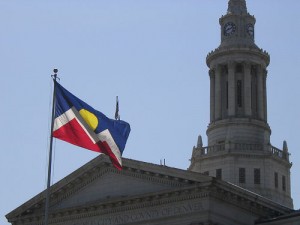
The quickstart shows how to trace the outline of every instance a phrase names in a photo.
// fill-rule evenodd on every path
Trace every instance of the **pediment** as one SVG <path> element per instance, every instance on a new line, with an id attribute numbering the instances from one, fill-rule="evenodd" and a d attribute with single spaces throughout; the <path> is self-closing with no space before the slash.
<path id="1" fill-rule="evenodd" d="M 110 168 L 101 168 L 87 179 L 79 184 L 71 188 L 51 206 L 55 210 L 60 209 L 77 207 L 110 200 L 119 200 L 123 198 L 128 198 L 136 196 L 145 195 L 187 185 L 187 183 L 176 180 L 170 180 L 165 177 L 148 173 L 141 173 L 141 171 L 129 170 L 125 170 L 121 172 L 118 171 L 114 168 L 108 167 Z"/>
<path id="2" fill-rule="evenodd" d="M 80 168 L 58 182 L 52 186 L 50 190 L 51 194 L 50 199 L 50 211 L 54 212 L 67 209 L 78 209 L 87 206 L 94 206 L 104 204 L 108 202 L 120 202 L 124 200 L 137 199 L 141 197 L 152 196 L 162 192 L 170 192 L 183 187 L 188 187 L 197 183 L 208 182 L 212 178 L 197 173 L 179 169 L 123 158 L 123 170 L 120 171 L 113 167 L 108 157 L 104 155 L 100 155 Z M 43 191 L 8 214 L 6 218 L 13 218 L 28 217 L 40 215 L 44 215 L 45 207 L 45 201 L 46 191 Z"/>

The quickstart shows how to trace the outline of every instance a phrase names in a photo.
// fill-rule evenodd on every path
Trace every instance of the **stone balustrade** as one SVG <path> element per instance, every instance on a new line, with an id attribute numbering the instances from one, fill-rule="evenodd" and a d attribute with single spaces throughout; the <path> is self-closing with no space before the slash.
<path id="1" fill-rule="evenodd" d="M 287 152 L 281 150 L 271 145 L 270 145 L 268 150 L 270 151 L 268 152 L 272 152 L 270 153 L 281 158 L 285 159 L 289 161 L 289 155 L 291 155 Z"/>
<path id="2" fill-rule="evenodd" d="M 215 155 L 219 153 L 226 153 L 233 152 L 231 153 L 241 152 L 258 153 L 260 152 L 264 154 L 269 154 L 282 159 L 289 161 L 289 153 L 281 150 L 271 145 L 254 144 L 240 143 L 224 143 L 211 146 L 210 146 L 194 148 L 198 153 L 197 155 L 201 156 L 199 157 L 206 156 Z"/>

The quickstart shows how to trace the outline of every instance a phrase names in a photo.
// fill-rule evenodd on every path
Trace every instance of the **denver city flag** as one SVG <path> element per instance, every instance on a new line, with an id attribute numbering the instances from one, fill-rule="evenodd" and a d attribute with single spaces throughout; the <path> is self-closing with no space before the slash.
<path id="1" fill-rule="evenodd" d="M 55 109 L 55 116 L 52 136 L 83 148 L 98 152 L 103 153 L 109 156 L 114 166 L 119 169 L 122 169 L 122 163 L 121 156 L 125 147 L 126 142 L 130 132 L 130 126 L 127 122 L 120 120 L 115 120 L 107 118 L 104 114 L 96 110 L 69 92 L 56 81 L 54 81 L 56 98 Z"/>

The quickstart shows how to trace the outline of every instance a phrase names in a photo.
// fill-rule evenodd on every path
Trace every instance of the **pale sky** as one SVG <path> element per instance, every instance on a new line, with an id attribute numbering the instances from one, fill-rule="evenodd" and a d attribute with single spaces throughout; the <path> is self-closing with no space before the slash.
<path id="1" fill-rule="evenodd" d="M 8 225 L 5 215 L 42 191 L 46 188 L 47 160 L 49 141 L 52 88 L 51 74 L 54 68 L 58 68 L 62 85 L 74 94 L 113 119 L 115 107 L 115 96 L 119 96 L 121 118 L 131 124 L 131 131 L 123 157 L 159 164 L 161 159 L 165 159 L 167 166 L 187 169 L 194 146 L 200 133 L 206 146 L 206 131 L 209 120 L 209 82 L 208 69 L 205 62 L 206 55 L 220 45 L 220 33 L 219 18 L 227 11 L 227 0 L 51 0 L 0 0 L 0 28 L 1 96 L 2 105 L 0 113 L 2 120 L 0 133 L 1 141 L 0 175 L 1 179 L 0 196 L 0 224 Z M 300 209 L 300 154 L 298 145 L 300 121 L 300 90 L 299 86 L 300 78 L 299 66 L 300 62 L 300 0 L 247 0 L 248 12 L 256 16 L 255 36 L 256 44 L 270 53 L 271 61 L 268 70 L 267 86 L 268 100 L 268 121 L 272 130 L 271 143 L 281 149 L 283 140 L 287 141 L 293 164 L 291 171 L 292 193 L 295 209 Z M 55 183 L 99 154 L 56 140 L 55 145 L 53 181 Z"/>

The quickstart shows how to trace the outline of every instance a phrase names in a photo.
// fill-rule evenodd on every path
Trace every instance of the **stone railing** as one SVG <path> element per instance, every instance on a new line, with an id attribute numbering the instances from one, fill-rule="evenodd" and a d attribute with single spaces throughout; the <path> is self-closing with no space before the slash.
<path id="1" fill-rule="evenodd" d="M 225 144 L 218 144 L 220 145 L 215 145 L 211 146 L 203 147 L 200 149 L 201 153 L 201 155 L 208 155 L 216 152 L 225 151 Z"/>
<path id="2" fill-rule="evenodd" d="M 291 154 L 287 153 L 289 152 L 283 151 L 271 145 L 268 146 L 268 151 L 272 154 L 281 158 L 285 159 L 289 161 L 289 155 Z"/>
<path id="3" fill-rule="evenodd" d="M 264 147 L 262 144 L 253 144 L 237 143 L 233 143 L 233 150 L 251 151 L 263 151 Z"/>
<path id="4" fill-rule="evenodd" d="M 220 144 L 211 146 L 194 148 L 195 149 L 197 153 L 196 154 L 201 157 L 206 156 L 215 155 L 219 153 L 240 152 L 250 152 L 254 153 L 254 152 L 258 153 L 260 152 L 263 154 L 270 154 L 276 157 L 289 161 L 289 153 L 281 150 L 271 145 L 254 144 L 238 143 L 222 143 L 224 144 Z"/>

